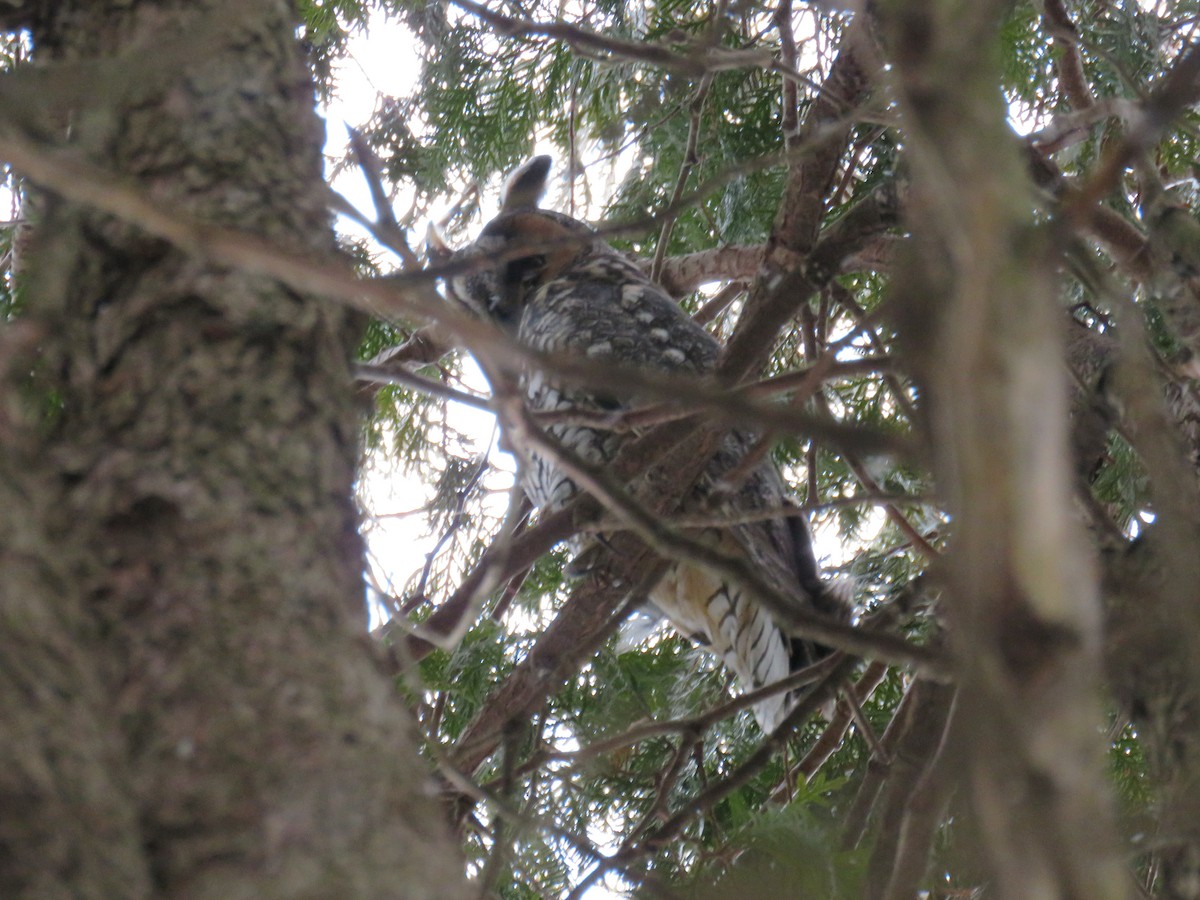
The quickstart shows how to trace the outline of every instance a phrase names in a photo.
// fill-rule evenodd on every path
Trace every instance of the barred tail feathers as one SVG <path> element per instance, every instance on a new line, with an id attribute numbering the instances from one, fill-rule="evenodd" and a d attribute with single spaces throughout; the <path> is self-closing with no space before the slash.
<path id="1" fill-rule="evenodd" d="M 791 645 L 767 610 L 736 586 L 723 581 L 707 569 L 692 565 L 680 564 L 667 574 L 651 594 L 651 600 L 678 631 L 705 645 L 733 671 L 744 690 L 753 690 L 773 683 L 787 676 L 791 669 Z M 755 705 L 754 714 L 761 728 L 767 732 L 773 730 L 786 714 L 788 696 L 781 694 L 766 699 Z"/>

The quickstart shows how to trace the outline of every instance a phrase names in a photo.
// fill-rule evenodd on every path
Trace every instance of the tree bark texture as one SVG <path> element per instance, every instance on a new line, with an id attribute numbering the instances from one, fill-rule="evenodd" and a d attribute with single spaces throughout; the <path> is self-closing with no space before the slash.
<path id="1" fill-rule="evenodd" d="M 0 625 L 0 895 L 7 897 L 406 897 L 458 897 L 465 884 L 426 771 L 414 754 L 408 722 L 365 637 L 361 550 L 352 491 L 359 436 L 348 365 L 356 330 L 344 312 L 270 281 L 201 262 L 125 223 L 42 193 L 23 317 L 0 332 L 4 382 L 0 406 L 0 591 L 4 612 Z M 58 76 L 40 131 L 187 218 L 246 230 L 318 259 L 336 254 L 321 181 L 321 131 L 311 85 L 296 43 L 294 11 L 287 0 L 178 2 L 48 0 L 34 5 L 35 60 Z"/>
<path id="2" fill-rule="evenodd" d="M 883 19 L 913 171 L 909 218 L 915 245 L 892 286 L 899 332 L 907 337 L 907 356 L 924 389 L 934 469 L 953 518 L 955 536 L 946 571 L 947 607 L 960 673 L 960 695 L 947 753 L 961 778 L 999 896 L 1015 898 L 1094 898 L 1127 896 L 1130 887 L 1118 858 L 1101 757 L 1101 615 L 1096 570 L 1075 517 L 1072 498 L 1064 356 L 1054 272 L 1054 232 L 1034 223 L 1034 196 L 1005 119 L 995 38 L 1005 4 L 947 1 L 928 4 L 886 3 Z"/>

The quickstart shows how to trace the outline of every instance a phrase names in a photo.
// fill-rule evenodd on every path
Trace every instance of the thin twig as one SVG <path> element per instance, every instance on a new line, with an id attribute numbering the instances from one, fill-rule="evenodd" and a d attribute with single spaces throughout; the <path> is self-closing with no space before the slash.
<path id="1" fill-rule="evenodd" d="M 714 76 L 710 73 L 704 73 L 689 106 L 689 129 L 683 158 L 669 205 L 675 205 L 682 199 L 690 175 L 699 162 L 698 147 L 703 108 Z M 650 278 L 656 282 L 661 279 L 662 268 L 677 216 L 664 217 L 650 271 Z"/>

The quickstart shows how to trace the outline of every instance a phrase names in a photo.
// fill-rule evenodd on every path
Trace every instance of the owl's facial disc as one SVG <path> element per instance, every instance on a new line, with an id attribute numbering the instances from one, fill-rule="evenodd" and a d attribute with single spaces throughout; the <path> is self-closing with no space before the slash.
<path id="1" fill-rule="evenodd" d="M 487 259 L 493 264 L 452 280 L 452 292 L 475 310 L 492 318 L 506 328 L 515 328 L 530 292 L 567 269 L 591 242 L 587 226 L 559 216 L 531 210 L 523 210 L 501 215 L 487 225 L 473 245 L 464 252 L 464 257 L 480 262 Z"/>

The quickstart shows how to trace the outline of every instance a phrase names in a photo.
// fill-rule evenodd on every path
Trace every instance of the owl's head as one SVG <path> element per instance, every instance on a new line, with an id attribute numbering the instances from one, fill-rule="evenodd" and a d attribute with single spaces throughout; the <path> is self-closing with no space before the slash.
<path id="1" fill-rule="evenodd" d="M 508 179 L 503 192 L 500 213 L 485 226 L 472 244 L 452 255 L 466 270 L 447 279 L 447 290 L 450 297 L 481 315 L 491 318 L 507 329 L 516 330 L 527 297 L 541 285 L 564 272 L 582 257 L 604 246 L 590 226 L 567 216 L 539 208 L 537 204 L 544 192 L 551 165 L 550 156 L 537 156 L 521 166 Z M 430 239 L 430 258 L 450 259 L 450 250 L 443 244 L 439 247 Z"/>

